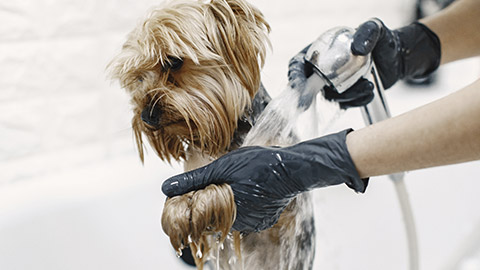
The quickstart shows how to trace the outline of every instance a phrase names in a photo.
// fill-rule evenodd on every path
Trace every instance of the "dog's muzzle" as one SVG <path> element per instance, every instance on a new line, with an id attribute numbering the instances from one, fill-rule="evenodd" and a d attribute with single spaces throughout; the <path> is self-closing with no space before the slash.
<path id="1" fill-rule="evenodd" d="M 146 106 L 143 110 L 141 114 L 141 117 L 142 121 L 154 129 L 159 129 L 161 126 L 161 109 L 157 106 Z"/>

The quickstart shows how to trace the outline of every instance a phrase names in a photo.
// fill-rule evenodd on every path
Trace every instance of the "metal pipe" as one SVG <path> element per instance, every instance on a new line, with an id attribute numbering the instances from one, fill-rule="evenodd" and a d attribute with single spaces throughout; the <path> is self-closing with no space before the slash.
<path id="1" fill-rule="evenodd" d="M 410 201 L 404 180 L 405 172 L 390 174 L 389 178 L 393 181 L 401 209 L 404 222 L 408 245 L 409 263 L 409 269 L 414 270 L 419 270 L 419 256 L 418 239 L 416 231 L 415 221 Z M 391 114 L 384 93 L 384 88 L 374 63 L 373 62 L 371 74 L 374 85 L 374 97 L 372 101 L 365 106 L 361 107 L 362 114 L 366 125 L 371 125 L 377 122 L 385 120 L 391 117 Z"/>
<path id="2" fill-rule="evenodd" d="M 312 64 L 316 80 L 322 81 L 319 85 L 327 85 L 335 90 L 340 94 L 346 91 L 362 77 L 367 77 L 371 72 L 371 79 L 374 84 L 374 97 L 372 101 L 361 109 L 365 122 L 367 126 L 390 118 L 390 111 L 384 95 L 384 88 L 374 63 L 370 55 L 364 56 L 353 55 L 351 51 L 351 45 L 353 38 L 354 30 L 346 27 L 337 27 L 324 32 L 310 47 L 305 56 L 305 60 Z M 404 173 L 396 173 L 388 176 L 394 183 L 403 216 L 408 243 L 409 262 L 411 270 L 418 270 L 419 266 L 418 244 L 414 219 L 410 202 L 404 180 Z"/>

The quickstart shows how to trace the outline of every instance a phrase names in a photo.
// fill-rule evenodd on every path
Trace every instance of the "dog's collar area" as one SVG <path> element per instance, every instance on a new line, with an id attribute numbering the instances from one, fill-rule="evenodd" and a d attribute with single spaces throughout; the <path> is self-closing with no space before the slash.
<path id="1" fill-rule="evenodd" d="M 270 96 L 263 85 L 264 84 L 261 84 L 259 89 L 254 98 L 252 102 L 251 108 L 249 112 L 245 117 L 246 118 L 245 120 L 249 122 L 251 126 L 254 126 L 256 121 L 265 108 L 271 100 Z"/>
<path id="2" fill-rule="evenodd" d="M 262 83 L 259 89 L 254 98 L 250 109 L 247 113 L 238 120 L 237 125 L 231 144 L 229 148 L 231 150 L 235 149 L 241 146 L 246 135 L 255 124 L 257 120 L 268 104 L 272 100 Z"/>

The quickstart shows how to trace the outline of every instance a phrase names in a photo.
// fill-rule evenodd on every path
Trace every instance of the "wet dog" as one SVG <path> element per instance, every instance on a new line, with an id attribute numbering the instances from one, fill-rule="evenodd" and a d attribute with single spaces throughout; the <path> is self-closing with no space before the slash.
<path id="1" fill-rule="evenodd" d="M 207 164 L 216 158 L 241 146 L 244 138 L 270 99 L 261 82 L 260 73 L 269 43 L 268 35 L 270 27 L 259 10 L 243 0 L 214 0 L 208 1 L 176 0 L 166 2 L 150 11 L 149 15 L 129 34 L 120 53 L 112 61 L 109 66 L 110 73 L 130 95 L 133 108 L 132 125 L 140 157 L 143 162 L 145 137 L 159 157 L 164 161 L 184 160 L 185 170 L 191 170 Z M 241 240 L 241 258 L 228 237 L 223 249 L 219 251 L 221 269 L 234 269 L 243 266 L 247 269 L 311 269 L 314 255 L 314 228 L 310 194 L 304 194 L 297 197 L 283 213 L 277 225 L 266 231 L 244 235 Z M 218 228 L 209 223 L 215 217 L 222 220 L 220 227 L 230 227 L 236 214 L 234 209 L 218 214 L 218 205 L 212 204 L 212 196 L 223 191 L 231 197 L 225 204 L 233 201 L 233 195 L 228 187 L 221 187 L 221 191 L 192 200 L 194 195 L 184 195 L 179 204 L 166 204 L 163 215 L 165 220 L 162 224 L 176 249 L 180 249 L 189 244 L 195 251 L 197 266 L 202 267 L 209 250 L 206 246 L 212 243 L 197 231 L 229 231 L 231 228 Z M 197 208 L 203 211 L 201 218 L 191 219 Z M 179 205 L 186 206 L 181 211 Z M 222 241 L 227 236 L 223 232 Z M 238 258 L 234 263 L 230 258 Z"/>

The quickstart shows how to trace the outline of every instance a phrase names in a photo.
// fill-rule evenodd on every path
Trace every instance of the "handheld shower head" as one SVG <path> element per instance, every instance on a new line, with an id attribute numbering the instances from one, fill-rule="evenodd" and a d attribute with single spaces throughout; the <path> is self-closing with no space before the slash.
<path id="1" fill-rule="evenodd" d="M 320 35 L 311 45 L 305 56 L 305 61 L 310 63 L 313 67 L 314 73 L 322 79 L 325 84 L 329 86 L 340 94 L 346 91 L 361 78 L 371 76 L 370 80 L 374 83 L 375 88 L 374 97 L 372 101 L 361 109 L 367 126 L 390 117 L 390 113 L 383 93 L 384 89 L 376 70 L 372 58 L 370 54 L 365 56 L 359 55 L 354 55 L 351 50 L 351 46 L 353 39 L 354 29 L 346 27 L 337 27 L 329 30 Z"/>
<path id="2" fill-rule="evenodd" d="M 352 54 L 351 45 L 353 38 L 354 30 L 346 27 L 336 27 L 325 32 L 314 41 L 305 55 L 305 61 L 309 62 L 313 67 L 317 75 L 320 75 L 325 81 L 327 85 L 333 88 L 339 93 L 343 93 L 362 77 L 367 76 L 371 69 L 372 61 L 370 55 L 364 56 Z"/>
<path id="3" fill-rule="evenodd" d="M 351 50 L 351 46 L 353 39 L 354 30 L 346 27 L 337 27 L 324 32 L 317 40 L 313 42 L 305 56 L 305 61 L 310 63 L 313 66 L 314 74 L 308 79 L 320 85 L 324 84 L 329 86 L 340 94 L 346 91 L 357 82 L 360 78 L 365 77 L 374 83 L 374 97 L 370 103 L 360 108 L 366 125 L 370 125 L 383 120 L 390 118 L 390 112 L 384 94 L 384 88 L 376 69 L 374 62 L 370 54 L 365 56 L 354 55 Z M 409 247 L 410 265 L 410 269 L 414 270 L 418 268 L 418 246 L 413 215 L 403 179 L 404 179 L 404 173 L 389 174 L 395 185 L 404 218 Z"/>

